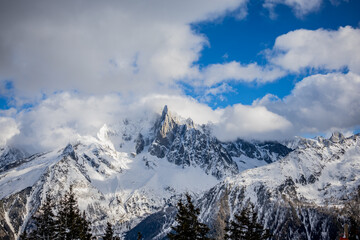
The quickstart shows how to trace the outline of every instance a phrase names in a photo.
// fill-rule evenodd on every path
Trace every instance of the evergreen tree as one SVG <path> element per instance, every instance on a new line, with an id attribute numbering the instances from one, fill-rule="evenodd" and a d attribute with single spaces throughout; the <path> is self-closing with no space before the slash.
<path id="1" fill-rule="evenodd" d="M 359 185 L 357 192 L 357 193 L 353 199 L 346 204 L 345 205 L 344 210 L 349 222 L 349 240 L 360 240 L 360 187 Z"/>
<path id="2" fill-rule="evenodd" d="M 210 238 L 206 237 L 207 233 L 209 232 L 209 228 L 204 224 L 198 221 L 198 216 L 200 213 L 200 209 L 195 207 L 192 202 L 190 195 L 186 194 L 187 203 L 185 205 L 180 199 L 177 205 L 178 208 L 178 212 L 176 216 L 176 220 L 178 224 L 174 227 L 172 227 L 173 232 L 170 233 L 166 236 L 171 240 L 210 240 Z"/>
<path id="3" fill-rule="evenodd" d="M 103 238 L 103 240 L 112 240 L 113 238 L 113 231 L 112 226 L 110 222 L 107 222 L 107 226 L 105 234 Z"/>
<path id="4" fill-rule="evenodd" d="M 142 240 L 143 238 L 142 234 L 139 232 L 138 231 L 138 235 L 137 240 Z"/>
<path id="5" fill-rule="evenodd" d="M 44 240 L 50 240 L 55 239 L 56 235 L 56 219 L 55 215 L 53 211 L 54 205 L 51 198 L 49 194 L 47 192 L 45 201 L 40 208 L 38 212 L 33 218 L 35 220 L 35 224 L 36 228 L 31 235 L 32 238 Z"/>
<path id="6" fill-rule="evenodd" d="M 234 220 L 231 220 L 225 230 L 228 233 L 224 236 L 226 240 L 263 240 L 267 239 L 271 237 L 271 235 L 268 229 L 264 229 L 263 227 L 264 226 L 257 222 L 258 215 L 256 211 L 254 205 L 250 203 L 238 214 L 234 214 Z"/>
<path id="7" fill-rule="evenodd" d="M 58 239 L 71 240 L 75 239 L 86 240 L 91 239 L 90 226 L 89 222 L 87 221 L 85 215 L 85 211 L 82 216 L 77 204 L 77 201 L 74 194 L 72 184 L 69 190 L 65 195 L 63 199 L 61 199 L 59 208 L 57 226 L 58 224 Z"/>
<path id="8" fill-rule="evenodd" d="M 86 216 L 86 214 L 84 210 L 80 222 L 81 220 L 82 224 L 80 228 L 80 239 L 83 240 L 90 240 L 92 238 L 91 229 L 91 225 L 89 221 L 87 221 Z"/>

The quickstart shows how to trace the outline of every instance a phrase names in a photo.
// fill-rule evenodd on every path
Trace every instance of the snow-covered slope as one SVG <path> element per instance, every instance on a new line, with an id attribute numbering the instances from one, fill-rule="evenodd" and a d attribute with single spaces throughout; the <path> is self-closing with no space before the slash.
<path id="1" fill-rule="evenodd" d="M 139 119 L 124 119 L 114 126 L 103 126 L 96 137 L 82 137 L 78 141 L 61 148 L 45 153 L 41 153 L 30 156 L 20 154 L 11 161 L 1 161 L 4 167 L 0 174 L 0 236 L 9 236 L 11 240 L 24 230 L 31 228 L 31 217 L 38 208 L 48 191 L 57 202 L 72 184 L 81 210 L 86 210 L 89 218 L 92 222 L 94 235 L 103 233 L 107 221 L 113 222 L 117 233 L 128 231 L 149 215 L 161 211 L 168 206 L 174 206 L 181 193 L 188 192 L 198 196 L 213 187 L 228 176 L 234 176 L 243 170 L 278 160 L 292 151 L 279 143 L 271 142 L 266 143 L 250 142 L 239 140 L 233 143 L 222 143 L 211 135 L 211 129 L 207 126 L 198 126 L 189 119 L 184 119 L 169 111 L 166 106 L 160 116 L 149 116 Z"/>
<path id="2" fill-rule="evenodd" d="M 279 161 L 265 166 L 245 171 L 235 176 L 229 177 L 205 193 L 197 200 L 197 204 L 201 209 L 201 220 L 208 224 L 212 230 L 212 235 L 217 239 L 223 239 L 225 223 L 230 218 L 249 201 L 254 203 L 259 212 L 259 218 L 263 223 L 274 234 L 273 239 L 336 239 L 341 229 L 339 211 L 347 201 L 349 201 L 360 186 L 360 134 L 347 138 L 336 132 L 330 139 L 319 138 L 315 139 L 303 139 L 298 142 L 298 148 Z M 144 239 L 162 239 L 170 229 L 170 225 L 174 223 L 175 210 L 167 208 L 149 217 L 128 233 L 128 240 L 138 231 L 144 232 L 153 237 Z M 157 227 L 150 230 L 145 226 L 155 219 L 160 222 Z"/>
<path id="3" fill-rule="evenodd" d="M 270 228 L 274 235 L 274 239 L 335 239 L 339 232 L 337 212 L 332 209 L 342 207 L 351 197 L 360 185 L 360 134 L 345 139 L 342 135 L 337 133 L 329 139 L 304 140 L 299 144 L 297 149 L 278 162 L 262 167 L 243 172 L 237 176 L 227 179 L 206 193 L 199 204 L 202 208 L 202 218 L 210 224 L 215 226 L 228 217 L 232 215 L 248 201 L 254 202 L 266 227 Z M 219 220 L 221 213 L 223 218 Z"/>

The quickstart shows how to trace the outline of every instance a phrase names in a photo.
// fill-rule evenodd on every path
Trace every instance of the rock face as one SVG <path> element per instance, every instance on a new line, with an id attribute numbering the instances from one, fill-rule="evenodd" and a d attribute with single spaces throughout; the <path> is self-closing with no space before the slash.
<path id="1" fill-rule="evenodd" d="M 206 171 L 206 173 L 221 179 L 225 176 L 233 175 L 238 173 L 239 169 L 236 162 L 232 157 L 238 157 L 245 156 L 249 158 L 268 163 L 274 162 L 288 154 L 292 150 L 276 142 L 254 143 L 249 142 L 239 139 L 234 142 L 222 143 L 211 135 L 211 129 L 204 125 L 197 128 L 190 118 L 182 122 L 169 112 L 166 105 L 161 116 L 155 124 L 153 130 L 154 138 L 149 148 L 149 153 L 160 158 L 167 158 L 168 161 L 182 167 L 193 166 L 198 166 Z"/>
<path id="2" fill-rule="evenodd" d="M 25 207 L 27 200 L 27 198 L 31 192 L 31 188 L 26 188 L 20 192 L 10 196 L 10 197 L 0 200 L 0 239 L 14 239 L 15 237 L 14 233 L 18 232 L 20 229 L 24 220 L 23 215 L 24 217 L 25 211 Z"/>
<path id="3" fill-rule="evenodd" d="M 172 224 L 172 217 L 177 200 L 186 191 L 198 196 L 217 185 L 227 177 L 236 177 L 241 171 L 280 160 L 293 150 L 275 142 L 261 142 L 238 140 L 234 142 L 221 142 L 211 134 L 211 127 L 195 125 L 191 119 L 185 120 L 172 113 L 165 107 L 161 115 L 154 118 L 136 119 L 137 120 L 125 119 L 118 125 L 101 128 L 97 138 L 83 137 L 78 141 L 46 153 L 39 153 L 29 156 L 20 150 L 2 151 L 0 165 L 0 237 L 14 239 L 24 230 L 32 229 L 31 218 L 43 201 L 47 192 L 58 202 L 72 184 L 81 210 L 86 210 L 88 218 L 92 222 L 94 235 L 101 235 L 104 231 L 108 220 L 115 226 L 115 231 L 119 236 L 130 230 L 146 219 L 146 232 L 155 239 L 164 235 L 162 231 L 150 235 L 151 230 Z M 222 203 L 223 216 L 231 213 L 226 206 L 230 206 L 224 199 Z M 314 181 L 310 176 L 304 175 L 306 182 Z M 153 225 L 150 229 L 148 223 L 160 221 L 158 225 Z"/>
<path id="4" fill-rule="evenodd" d="M 283 145 L 276 142 L 267 141 L 265 142 L 250 142 L 240 139 L 233 142 L 224 143 L 223 145 L 232 157 L 240 157 L 243 155 L 253 159 L 257 159 L 261 161 L 265 161 L 267 163 L 271 163 L 276 161 L 284 157 L 292 151 L 291 149 Z"/>

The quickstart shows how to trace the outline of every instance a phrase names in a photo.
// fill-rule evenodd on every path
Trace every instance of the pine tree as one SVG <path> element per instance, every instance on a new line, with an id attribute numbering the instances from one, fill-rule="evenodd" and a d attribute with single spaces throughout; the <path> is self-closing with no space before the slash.
<path id="1" fill-rule="evenodd" d="M 107 226 L 105 234 L 103 238 L 103 240 L 112 240 L 113 238 L 113 231 L 112 226 L 110 222 L 107 222 Z"/>
<path id="2" fill-rule="evenodd" d="M 344 210 L 349 222 L 349 240 L 360 240 L 360 186 L 359 186 L 356 194 L 353 199 L 346 204 L 345 205 Z"/>
<path id="3" fill-rule="evenodd" d="M 225 228 L 225 232 L 227 232 L 226 236 L 225 234 L 225 239 L 228 240 L 234 240 L 241 239 L 245 236 L 247 229 L 247 227 L 250 223 L 250 212 L 249 208 L 245 208 L 239 213 L 241 214 L 235 214 L 234 216 L 234 220 L 230 221 Z"/>
<path id="4" fill-rule="evenodd" d="M 80 239 L 83 240 L 90 240 L 92 237 L 91 230 L 91 226 L 89 221 L 87 221 L 86 216 L 86 214 L 84 210 L 82 216 L 80 220 L 82 224 L 81 223 L 80 230 Z"/>
<path id="5" fill-rule="evenodd" d="M 58 224 L 58 239 L 71 240 L 75 239 L 86 240 L 91 239 L 90 225 L 85 216 L 85 211 L 82 216 L 77 204 L 77 201 L 74 194 L 72 184 L 69 190 L 65 195 L 63 199 L 61 199 L 59 208 L 57 226 Z"/>
<path id="6" fill-rule="evenodd" d="M 207 233 L 209 232 L 209 228 L 204 224 L 198 221 L 198 216 L 200 213 L 200 209 L 195 207 L 192 202 L 190 195 L 186 194 L 187 203 L 185 205 L 180 199 L 177 205 L 178 208 L 178 212 L 176 216 L 176 220 L 178 224 L 174 227 L 172 227 L 173 232 L 170 233 L 166 236 L 171 240 L 210 240 L 210 238 L 206 237 Z"/>
<path id="7" fill-rule="evenodd" d="M 231 220 L 225 230 L 228 233 L 224 236 L 226 240 L 263 240 L 267 239 L 271 237 L 271 235 L 268 229 L 264 229 L 263 227 L 264 226 L 257 222 L 258 215 L 256 211 L 254 205 L 250 203 L 238 214 L 234 214 L 234 220 Z"/>
<path id="8" fill-rule="evenodd" d="M 55 239 L 56 235 L 56 219 L 55 215 L 53 211 L 54 205 L 51 198 L 49 194 L 47 192 L 45 201 L 43 204 L 40 208 L 38 212 L 33 218 L 35 221 L 36 231 L 35 229 L 31 235 L 31 236 L 36 239 L 47 240 Z"/>

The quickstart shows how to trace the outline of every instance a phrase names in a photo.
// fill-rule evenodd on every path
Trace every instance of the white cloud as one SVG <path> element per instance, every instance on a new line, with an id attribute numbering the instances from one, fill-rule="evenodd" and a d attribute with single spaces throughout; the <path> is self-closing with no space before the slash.
<path id="1" fill-rule="evenodd" d="M 131 120 L 148 119 L 150 125 L 153 120 L 153 112 L 160 113 L 166 104 L 170 111 L 179 115 L 184 118 L 192 118 L 196 124 L 206 124 L 211 123 L 215 136 L 222 140 L 231 140 L 241 137 L 245 138 L 266 139 L 279 134 L 284 135 L 291 124 L 284 118 L 268 110 L 262 106 L 246 106 L 239 104 L 223 109 L 219 108 L 214 110 L 205 104 L 200 103 L 192 98 L 178 95 L 148 95 L 135 102 L 128 102 L 118 95 L 111 95 L 86 97 L 66 92 L 54 95 L 30 109 L 23 110 L 11 118 L 7 117 L 1 118 L 0 129 L 4 129 L 0 138 L 2 142 L 7 141 L 23 147 L 29 152 L 44 151 L 64 146 L 68 143 L 80 139 L 84 136 L 91 136 L 96 137 L 99 130 L 104 124 L 115 125 L 127 118 Z"/>
<path id="2" fill-rule="evenodd" d="M 274 81 L 285 75 L 285 72 L 275 67 L 262 67 L 255 63 L 252 63 L 247 65 L 243 65 L 235 61 L 223 64 L 213 64 L 203 69 L 202 73 L 202 77 L 204 80 L 204 84 L 208 86 L 212 86 L 218 83 L 229 80 L 245 82 L 251 82 L 256 81 L 260 83 L 265 83 Z"/>
<path id="3" fill-rule="evenodd" d="M 283 117 L 272 112 L 263 106 L 249 106 L 239 104 L 223 109 L 219 109 L 215 112 L 221 113 L 221 121 L 213 125 L 214 133 L 219 139 L 224 141 L 233 140 L 240 137 L 250 139 L 274 139 L 287 136 L 287 132 L 292 125 L 290 122 Z"/>
<path id="4" fill-rule="evenodd" d="M 179 115 L 184 118 L 191 118 L 195 123 L 200 124 L 206 124 L 210 122 L 216 123 L 220 121 L 221 117 L 221 114 L 213 110 L 205 104 L 200 103 L 191 97 L 187 97 L 178 95 L 151 95 L 141 99 L 138 103 L 139 107 L 144 106 L 149 108 L 156 112 L 160 113 L 164 106 L 167 105 L 169 110 Z"/>
<path id="5" fill-rule="evenodd" d="M 267 96 L 250 106 L 238 104 L 224 108 L 212 109 L 208 106 L 191 98 L 176 94 L 170 95 L 151 94 L 138 99 L 130 101 L 117 94 L 101 96 L 82 96 L 78 94 L 62 93 L 56 94 L 41 102 L 33 108 L 24 110 L 17 114 L 12 111 L 7 111 L 1 121 L 2 133 L 0 139 L 3 143 L 12 137 L 11 141 L 17 144 L 34 148 L 26 150 L 47 150 L 64 145 L 85 135 L 95 136 L 103 124 L 115 124 L 127 117 L 136 119 L 142 114 L 155 112 L 160 113 L 165 104 L 170 110 L 185 118 L 191 117 L 197 125 L 211 123 L 215 136 L 224 141 L 240 138 L 257 139 L 277 139 L 307 133 L 316 133 L 337 130 L 347 130 L 360 125 L 360 104 L 359 100 L 360 84 L 360 76 L 354 73 L 343 74 L 339 73 L 330 73 L 332 74 L 310 76 L 297 83 L 291 94 L 283 99 Z"/>
<path id="6" fill-rule="evenodd" d="M 275 9 L 276 5 L 283 4 L 281 5 L 286 5 L 293 9 L 293 10 L 297 17 L 302 17 L 305 15 L 318 10 L 321 6 L 322 0 L 265 0 L 264 4 L 264 7 L 268 8 L 270 12 L 270 16 L 272 17 L 276 17 Z"/>
<path id="7" fill-rule="evenodd" d="M 229 11 L 238 10 L 240 16 L 246 16 L 246 0 L 148 1 L 50 1 L 0 1 L 0 79 L 12 79 L 15 88 L 0 85 L 0 93 L 9 98 L 46 96 L 46 100 L 38 100 L 34 107 L 17 113 L 12 110 L 0 112 L 0 144 L 10 141 L 44 150 L 64 145 L 80 136 L 88 135 L 95 136 L 102 125 L 115 123 L 125 116 L 133 116 L 148 109 L 160 112 L 164 105 L 185 118 L 190 117 L 198 124 L 212 122 L 215 134 L 223 141 L 239 137 L 265 139 L 311 131 L 324 131 L 330 129 L 347 129 L 359 124 L 359 82 L 360 66 L 359 29 L 344 27 L 336 31 L 324 30 L 297 30 L 278 37 L 269 57 L 269 65 L 261 66 L 256 63 L 244 64 L 235 61 L 227 63 L 210 65 L 200 70 L 198 65 L 194 65 L 207 41 L 206 37 L 193 32 L 189 24 L 198 21 L 214 19 Z M 216 110 L 189 97 L 183 97 L 175 81 L 188 79 L 190 85 L 202 88 L 206 96 L 215 95 L 232 90 L 230 81 L 268 83 L 282 77 L 289 71 L 297 72 L 307 68 L 336 70 L 347 67 L 352 73 L 320 75 L 311 76 L 298 83 L 291 94 L 282 100 L 271 101 L 265 98 L 251 106 L 238 105 Z M 285 4 L 293 8 L 299 16 L 316 10 L 321 1 L 289 0 L 264 0 L 268 7 Z M 70 93 L 73 89 L 81 94 Z"/>
<path id="8" fill-rule="evenodd" d="M 0 146 L 5 145 L 9 139 L 10 139 L 14 136 L 19 133 L 19 130 L 17 125 L 14 119 L 13 118 L 5 117 L 0 117 Z"/>
<path id="9" fill-rule="evenodd" d="M 211 95 L 216 96 L 223 93 L 235 92 L 237 91 L 228 84 L 224 83 L 222 83 L 222 84 L 216 87 L 213 87 L 206 90 L 204 95 L 207 96 L 207 95 Z"/>
<path id="10" fill-rule="evenodd" d="M 15 117 L 19 125 L 20 133 L 11 140 L 16 144 L 26 147 L 28 151 L 37 150 L 49 150 L 66 144 L 82 136 L 90 135 L 95 136 L 104 123 L 113 123 L 117 120 L 120 121 L 119 117 L 123 116 L 123 110 L 120 106 L 125 105 L 117 95 L 110 95 L 102 97 L 83 97 L 67 93 L 53 95 L 53 96 L 45 100 L 33 108 L 23 110 Z"/>
<path id="11" fill-rule="evenodd" d="M 341 27 L 337 30 L 326 30 L 322 29 L 314 30 L 306 30 L 302 29 L 293 31 L 278 37 L 269 57 L 270 62 L 274 64 L 295 72 L 301 71 L 306 68 L 310 68 L 332 70 L 338 70 L 346 66 L 351 71 L 360 74 L 360 29 L 355 29 L 349 26 L 346 27 Z"/>
<path id="12" fill-rule="evenodd" d="M 163 1 L 159 0 L 151 1 L 46 1 L 39 0 L 30 2 L 26 1 L 17 2 L 7 1 L 0 1 L 0 77 L 14 80 L 14 85 L 18 95 L 34 95 L 42 93 L 50 94 L 54 91 L 63 90 L 76 90 L 81 92 L 101 94 L 110 92 L 133 93 L 163 92 L 174 85 L 176 80 L 197 74 L 197 67 L 192 65 L 198 58 L 203 45 L 207 43 L 206 38 L 193 32 L 189 24 L 197 21 L 213 19 L 227 12 L 232 11 L 240 7 L 246 9 L 246 0 L 231 0 Z"/>
<path id="13" fill-rule="evenodd" d="M 112 125 L 121 122 L 126 118 L 133 120 L 144 118 L 148 119 L 150 125 L 153 120 L 154 112 L 160 113 L 165 105 L 168 105 L 169 109 L 174 112 L 185 118 L 192 117 L 195 122 L 199 124 L 203 124 L 209 121 L 215 122 L 219 121 L 219 115 L 206 105 L 198 103 L 194 99 L 177 95 L 150 95 L 134 101 L 129 101 L 121 96 L 116 94 L 101 96 L 83 96 L 76 94 L 66 92 L 53 95 L 32 108 L 24 110 L 16 114 L 13 113 L 13 118 L 0 118 L 7 120 L 0 124 L 0 129 L 6 129 L 10 130 L 9 126 L 18 126 L 18 130 L 12 128 L 11 132 L 16 134 L 10 134 L 10 132 L 3 131 L 0 140 L 9 140 L 11 137 L 11 142 L 15 144 L 24 147 L 28 152 L 45 151 L 64 146 L 68 143 L 79 139 L 84 136 L 91 136 L 96 137 L 99 130 L 105 124 Z M 16 119 L 17 124 L 14 125 Z"/>
<path id="14" fill-rule="evenodd" d="M 291 127 L 291 123 L 283 117 L 272 112 L 271 112 L 263 106 L 249 106 L 238 104 L 224 108 L 218 108 L 214 110 L 209 107 L 205 104 L 200 103 L 190 97 L 163 95 L 154 95 L 141 99 L 138 106 L 146 106 L 159 113 L 162 109 L 164 105 L 168 105 L 169 110 L 176 113 L 184 118 L 191 118 L 196 124 L 210 124 L 214 135 L 221 140 L 224 141 L 234 140 L 238 138 L 258 139 L 262 140 L 267 139 L 274 139 L 284 137 L 288 137 L 288 131 Z"/>
<path id="15" fill-rule="evenodd" d="M 342 129 L 342 130 L 351 129 L 360 125 L 360 75 L 351 72 L 347 74 L 334 73 L 323 75 L 315 75 L 308 77 L 297 83 L 290 95 L 281 100 L 270 96 L 266 96 L 260 101 L 254 105 L 266 106 L 270 111 L 285 117 L 294 125 L 293 133 L 297 134 L 327 132 Z"/>

